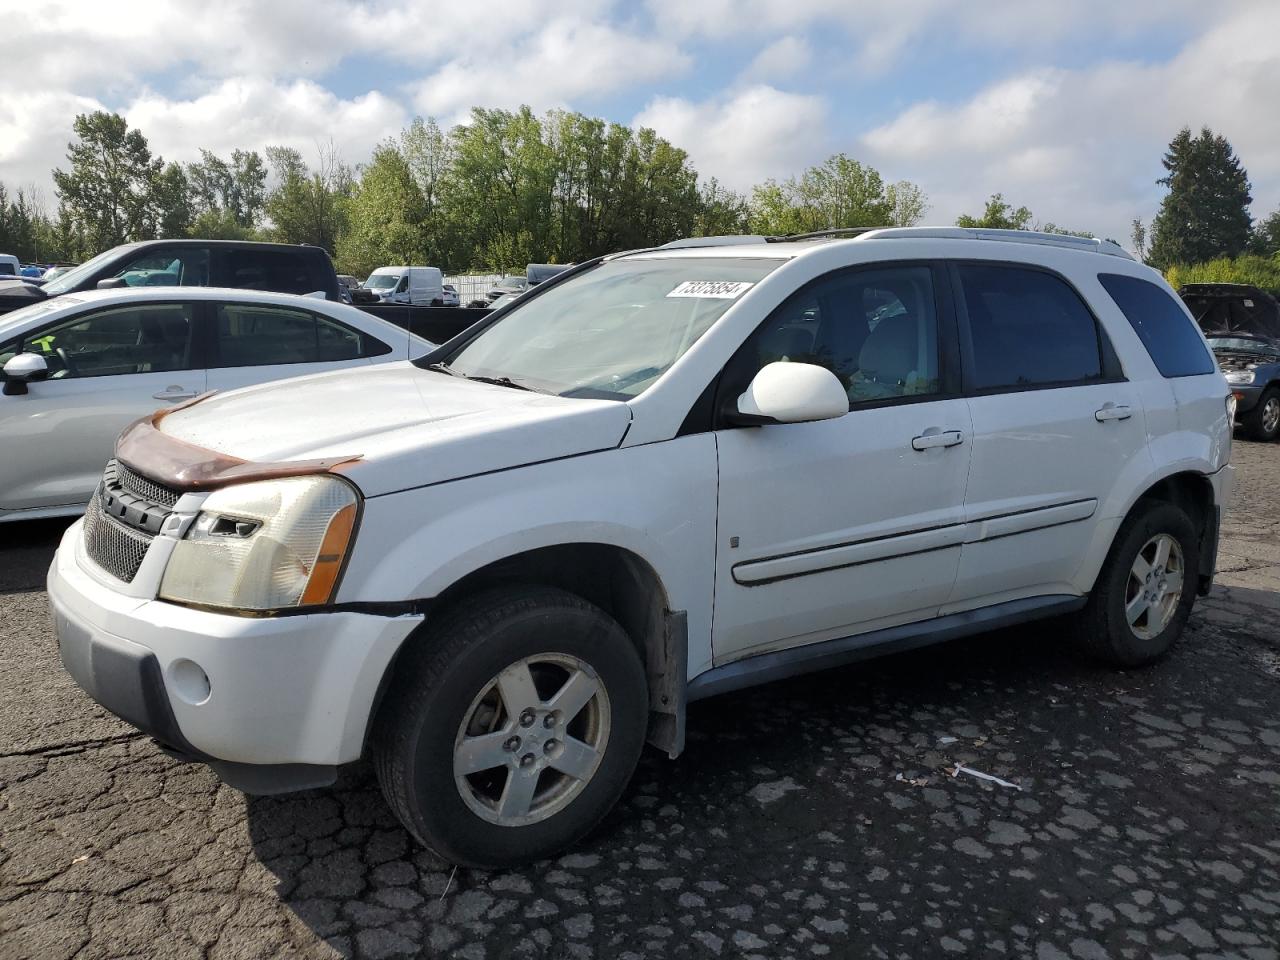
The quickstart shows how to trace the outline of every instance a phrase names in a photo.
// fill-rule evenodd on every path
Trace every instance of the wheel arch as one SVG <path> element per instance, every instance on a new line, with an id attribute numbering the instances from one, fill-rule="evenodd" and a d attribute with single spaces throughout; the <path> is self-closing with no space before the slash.
<path id="1" fill-rule="evenodd" d="M 688 636 L 686 611 L 671 609 L 668 591 L 654 565 L 634 551 L 614 543 L 583 541 L 542 546 L 509 554 L 464 573 L 432 598 L 426 622 L 405 641 L 384 672 L 369 720 L 370 729 L 402 653 L 411 643 L 428 642 L 432 623 L 447 610 L 477 593 L 506 585 L 544 585 L 566 590 L 597 606 L 616 620 L 635 646 L 645 665 L 650 697 L 649 741 L 675 758 L 683 749 Z"/>
<path id="2" fill-rule="evenodd" d="M 1216 502 L 1214 486 L 1208 475 L 1200 471 L 1183 469 L 1149 480 L 1147 486 L 1135 496 L 1125 511 L 1124 520 L 1128 519 L 1141 505 L 1152 502 L 1166 502 L 1178 507 L 1189 517 L 1199 541 L 1198 592 L 1202 595 L 1207 593 L 1212 581 L 1217 549 L 1218 522 L 1221 505 Z M 1113 544 L 1124 525 L 1122 521 L 1111 540 Z M 1098 571 L 1094 572 L 1095 583 L 1101 568 L 1101 562 Z"/>

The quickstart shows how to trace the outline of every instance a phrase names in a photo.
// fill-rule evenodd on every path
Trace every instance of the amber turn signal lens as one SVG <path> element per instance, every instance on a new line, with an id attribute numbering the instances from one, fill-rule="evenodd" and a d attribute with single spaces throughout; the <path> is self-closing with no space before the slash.
<path id="1" fill-rule="evenodd" d="M 330 603 L 351 539 L 356 519 L 356 504 L 350 504 L 340 509 L 332 518 L 327 528 L 301 600 L 300 606 Z"/>

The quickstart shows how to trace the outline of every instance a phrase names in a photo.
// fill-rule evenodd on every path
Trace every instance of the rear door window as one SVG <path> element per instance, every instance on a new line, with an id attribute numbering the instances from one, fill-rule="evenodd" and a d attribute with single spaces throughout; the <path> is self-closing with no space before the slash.
<path id="1" fill-rule="evenodd" d="M 270 305 L 238 304 L 219 304 L 216 313 L 216 346 L 214 367 L 231 367 L 346 361 L 389 353 L 391 348 L 379 340 L 331 319 L 306 311 Z"/>
<path id="2" fill-rule="evenodd" d="M 1191 320 L 1178 302 L 1169 294 L 1153 283 L 1139 278 L 1114 274 L 1101 274 L 1098 279 L 1137 333 L 1162 376 L 1172 378 L 1213 373 L 1216 368 L 1214 361 Z"/>
<path id="3" fill-rule="evenodd" d="M 967 321 L 967 378 L 971 389 L 978 391 L 1043 387 L 1092 382 L 1102 379 L 1104 370 L 1102 340 L 1096 321 L 1075 289 L 1056 275 L 1015 265 L 962 263 L 956 265 Z"/>
<path id="4" fill-rule="evenodd" d="M 263 251 L 247 249 L 227 251 L 224 255 L 224 270 L 227 285 L 234 288 L 300 294 L 311 293 L 325 288 L 317 285 L 311 276 L 306 256 L 300 252 L 288 251 Z"/>

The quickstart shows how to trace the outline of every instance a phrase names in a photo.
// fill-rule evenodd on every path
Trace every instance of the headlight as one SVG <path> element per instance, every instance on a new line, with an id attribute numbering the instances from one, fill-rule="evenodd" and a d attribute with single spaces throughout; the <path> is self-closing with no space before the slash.
<path id="1" fill-rule="evenodd" d="M 1226 372 L 1225 376 L 1228 383 L 1240 385 L 1253 383 L 1255 379 L 1255 371 L 1251 369 L 1233 370 Z"/>
<path id="2" fill-rule="evenodd" d="M 198 516 L 172 553 L 161 582 L 160 596 L 166 600 L 241 610 L 268 610 L 324 604 L 331 600 L 352 538 L 357 514 L 357 496 L 350 484 L 330 476 L 306 476 L 247 483 L 217 490 L 207 497 Z"/>

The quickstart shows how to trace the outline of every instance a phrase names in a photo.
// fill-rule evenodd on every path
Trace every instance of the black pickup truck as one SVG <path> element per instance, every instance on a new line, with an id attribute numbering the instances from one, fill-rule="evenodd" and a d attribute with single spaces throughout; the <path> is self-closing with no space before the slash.
<path id="1" fill-rule="evenodd" d="M 191 239 L 142 241 L 114 247 L 40 286 L 19 281 L 0 281 L 0 315 L 59 295 L 102 288 L 145 286 L 211 286 L 301 294 L 322 293 L 327 300 L 342 301 L 337 273 L 325 249 L 307 245 Z M 361 303 L 357 307 L 439 344 L 456 335 L 486 314 L 488 310 Z"/>

